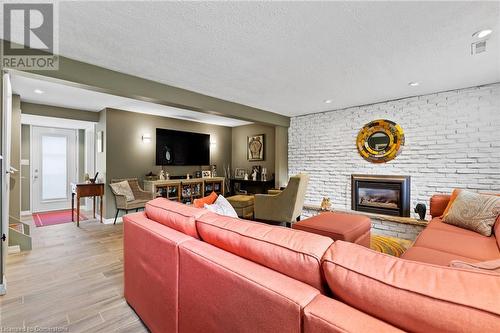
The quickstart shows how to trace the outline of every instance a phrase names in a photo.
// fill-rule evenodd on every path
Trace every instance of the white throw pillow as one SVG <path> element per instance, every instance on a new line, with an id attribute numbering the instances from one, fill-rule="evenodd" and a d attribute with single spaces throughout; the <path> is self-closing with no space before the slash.
<path id="1" fill-rule="evenodd" d="M 127 180 L 115 183 L 111 183 L 110 185 L 116 194 L 125 196 L 127 202 L 135 200 L 135 198 L 132 190 Z"/>
<path id="2" fill-rule="evenodd" d="M 238 216 L 236 212 L 229 202 L 228 202 L 226 198 L 221 195 L 219 195 L 216 201 L 211 205 L 206 204 L 205 203 L 204 208 L 217 214 L 232 217 L 238 218 Z"/>

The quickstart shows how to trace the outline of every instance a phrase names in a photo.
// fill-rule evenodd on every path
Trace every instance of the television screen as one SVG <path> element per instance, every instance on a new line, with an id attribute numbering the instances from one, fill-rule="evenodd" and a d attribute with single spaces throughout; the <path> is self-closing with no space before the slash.
<path id="1" fill-rule="evenodd" d="M 205 134 L 188 132 L 171 130 L 156 128 L 156 165 L 210 165 L 210 134 Z"/>

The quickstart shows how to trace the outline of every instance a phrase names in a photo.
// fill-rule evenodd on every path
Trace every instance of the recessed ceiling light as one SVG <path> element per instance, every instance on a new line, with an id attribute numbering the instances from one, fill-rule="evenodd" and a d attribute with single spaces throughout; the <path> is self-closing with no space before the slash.
<path id="1" fill-rule="evenodd" d="M 492 32 L 492 30 L 490 29 L 484 29 L 474 33 L 472 36 L 476 38 L 483 38 L 491 34 Z"/>
<path id="2" fill-rule="evenodd" d="M 39 89 L 35 89 L 34 92 L 37 94 L 42 94 L 45 92 Z"/>
<path id="3" fill-rule="evenodd" d="M 325 102 L 323 103 L 329 104 L 333 102 L 332 100 L 328 99 L 323 101 Z"/>
<path id="4" fill-rule="evenodd" d="M 412 87 L 414 87 L 419 86 L 419 82 L 409 82 L 408 85 Z"/>

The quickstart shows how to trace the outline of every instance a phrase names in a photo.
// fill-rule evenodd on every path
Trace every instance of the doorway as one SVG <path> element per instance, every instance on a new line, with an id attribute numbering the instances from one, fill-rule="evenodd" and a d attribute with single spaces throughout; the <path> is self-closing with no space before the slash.
<path id="1" fill-rule="evenodd" d="M 31 181 L 32 179 L 32 212 L 39 212 L 68 209 L 71 209 L 71 183 L 76 182 L 78 173 L 77 152 L 77 131 L 73 129 L 54 128 L 37 126 L 32 126 L 32 148 L 31 152 L 32 158 Z"/>

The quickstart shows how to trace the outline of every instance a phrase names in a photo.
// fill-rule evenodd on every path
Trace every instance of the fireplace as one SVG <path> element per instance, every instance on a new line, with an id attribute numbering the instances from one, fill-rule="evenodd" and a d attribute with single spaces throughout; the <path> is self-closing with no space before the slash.
<path id="1" fill-rule="evenodd" d="M 352 187 L 351 186 L 352 199 L 352 210 L 381 214 L 405 217 L 410 217 L 410 176 L 404 176 L 368 175 L 351 175 Z"/>

